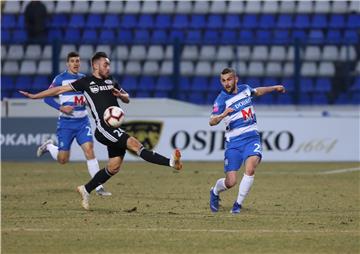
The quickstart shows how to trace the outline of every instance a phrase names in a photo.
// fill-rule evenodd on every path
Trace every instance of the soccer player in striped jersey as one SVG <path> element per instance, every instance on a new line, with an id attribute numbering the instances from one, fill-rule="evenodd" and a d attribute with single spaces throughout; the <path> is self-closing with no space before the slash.
<path id="1" fill-rule="evenodd" d="M 237 198 L 230 212 L 235 214 L 240 213 L 243 202 L 249 192 L 254 180 L 255 169 L 260 163 L 262 156 L 262 149 L 255 113 L 252 102 L 252 97 L 257 96 L 261 96 L 274 91 L 281 93 L 285 92 L 284 86 L 280 85 L 265 87 L 252 88 L 246 84 L 238 85 L 238 78 L 235 71 L 230 68 L 225 68 L 220 75 L 220 79 L 223 89 L 217 97 L 214 103 L 212 112 L 209 123 L 212 127 L 224 121 L 226 127 L 225 138 L 226 142 L 225 146 L 224 167 L 225 178 L 219 178 L 210 191 L 210 208 L 212 212 L 217 212 L 219 208 L 219 193 L 235 186 L 237 179 L 237 173 L 244 162 L 245 171 L 239 186 L 239 190 Z"/>
<path id="2" fill-rule="evenodd" d="M 71 145 L 75 138 L 77 142 L 81 147 L 87 160 L 87 166 L 90 176 L 94 177 L 99 170 L 99 165 L 94 153 L 92 132 L 88 115 L 86 108 L 86 101 L 84 95 L 80 92 L 70 91 L 59 95 L 59 104 L 55 99 L 55 97 L 46 97 L 44 100 L 47 104 L 60 112 L 57 125 L 57 130 L 58 146 L 55 146 L 53 140 L 48 140 L 37 149 L 37 156 L 39 157 L 49 151 L 53 159 L 58 161 L 60 164 L 64 164 L 69 161 Z M 85 77 L 85 74 L 79 73 L 80 63 L 80 57 L 78 53 L 74 52 L 70 52 L 67 56 L 67 70 L 56 76 L 49 88 L 66 85 L 79 79 Z M 111 196 L 110 192 L 105 191 L 104 187 L 101 185 L 96 188 L 96 194 L 103 196 Z"/>

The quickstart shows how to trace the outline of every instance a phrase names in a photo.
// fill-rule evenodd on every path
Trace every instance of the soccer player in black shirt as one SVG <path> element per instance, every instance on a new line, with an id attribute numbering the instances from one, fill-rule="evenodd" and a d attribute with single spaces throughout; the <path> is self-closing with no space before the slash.
<path id="1" fill-rule="evenodd" d="M 95 189 L 98 185 L 103 184 L 119 171 L 124 158 L 126 150 L 134 151 L 140 157 L 146 161 L 160 165 L 169 166 L 179 170 L 183 167 L 180 160 L 181 156 L 180 150 L 176 148 L 169 159 L 157 153 L 145 149 L 141 143 L 134 137 L 130 136 L 120 128 L 115 129 L 106 125 L 103 119 L 103 114 L 106 109 L 111 106 L 119 106 L 117 99 L 118 98 L 125 103 L 129 103 L 129 94 L 116 83 L 110 76 L 110 61 L 105 52 L 98 52 L 91 58 L 92 68 L 92 76 L 87 76 L 67 85 L 50 88 L 36 94 L 31 94 L 24 91 L 18 91 L 25 96 L 32 99 L 39 99 L 50 96 L 54 96 L 71 91 L 80 91 L 86 96 L 87 103 L 90 108 L 96 124 L 95 137 L 99 142 L 107 146 L 109 160 L 107 166 L 101 170 L 86 184 L 77 187 L 77 190 L 80 194 L 82 198 L 82 205 L 84 209 L 89 210 L 89 200 L 91 191 Z"/>

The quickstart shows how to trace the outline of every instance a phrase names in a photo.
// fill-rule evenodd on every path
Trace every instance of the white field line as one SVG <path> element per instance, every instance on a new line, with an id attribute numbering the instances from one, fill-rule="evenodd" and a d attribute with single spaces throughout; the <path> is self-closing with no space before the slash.
<path id="1" fill-rule="evenodd" d="M 344 169 L 330 170 L 317 173 L 319 174 L 338 174 L 352 172 L 356 171 L 360 171 L 360 167 L 356 167 L 354 168 L 348 168 Z"/>
<path id="2" fill-rule="evenodd" d="M 355 233 L 359 234 L 360 231 L 356 230 L 303 230 L 291 229 L 287 230 L 257 229 L 238 229 L 240 230 L 234 229 L 193 229 L 189 228 L 185 229 L 159 228 L 124 228 L 119 227 L 115 228 L 99 228 L 95 231 L 124 231 L 147 232 L 179 232 L 202 233 L 315 233 L 313 234 L 322 233 Z M 68 228 L 64 229 L 56 228 L 2 228 L 2 232 L 17 232 L 21 231 L 32 232 L 61 232 L 68 231 L 73 232 L 84 231 L 80 228 Z"/>

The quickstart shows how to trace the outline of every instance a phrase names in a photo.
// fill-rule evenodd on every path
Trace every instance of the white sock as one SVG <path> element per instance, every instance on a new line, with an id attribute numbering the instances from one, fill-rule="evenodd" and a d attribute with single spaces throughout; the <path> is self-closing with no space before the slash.
<path id="1" fill-rule="evenodd" d="M 46 148 L 50 153 L 53 159 L 57 161 L 57 157 L 59 152 L 58 149 L 58 147 L 52 144 L 48 144 L 46 147 Z"/>
<path id="2" fill-rule="evenodd" d="M 225 178 L 222 178 L 218 179 L 213 189 L 214 194 L 218 196 L 220 192 L 227 190 L 227 187 L 225 185 Z"/>
<path id="3" fill-rule="evenodd" d="M 244 200 L 248 194 L 254 181 L 254 174 L 253 176 L 249 176 L 245 174 L 244 175 L 240 183 L 239 187 L 239 191 L 237 199 L 237 203 L 241 205 Z"/>
<path id="4" fill-rule="evenodd" d="M 90 173 L 91 178 L 93 178 L 100 169 L 99 166 L 98 162 L 96 158 L 88 160 L 87 159 L 87 164 L 89 175 Z M 96 186 L 96 190 L 103 188 L 102 184 L 101 186 L 100 184 L 97 188 Z"/>

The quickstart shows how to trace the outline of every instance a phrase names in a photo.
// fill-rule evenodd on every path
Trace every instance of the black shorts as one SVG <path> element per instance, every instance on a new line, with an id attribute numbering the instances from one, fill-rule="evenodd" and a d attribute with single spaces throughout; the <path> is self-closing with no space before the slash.
<path id="1" fill-rule="evenodd" d="M 97 127 L 95 131 L 95 138 L 102 144 L 106 146 L 107 146 L 108 153 L 108 157 L 110 158 L 119 157 L 119 156 L 123 158 L 126 152 L 127 146 L 127 141 L 130 136 L 121 129 L 119 128 L 117 129 L 111 128 L 107 126 L 97 126 Z"/>

